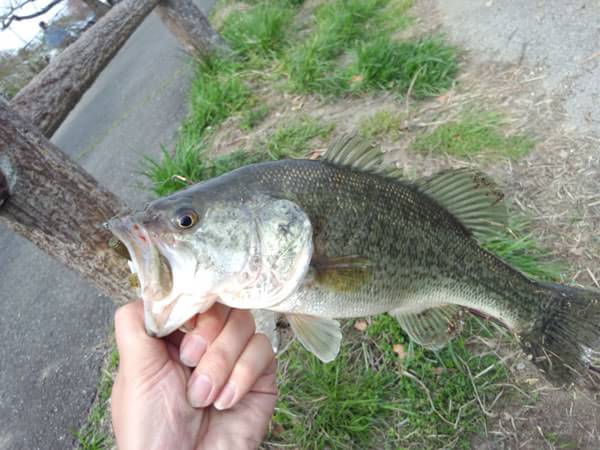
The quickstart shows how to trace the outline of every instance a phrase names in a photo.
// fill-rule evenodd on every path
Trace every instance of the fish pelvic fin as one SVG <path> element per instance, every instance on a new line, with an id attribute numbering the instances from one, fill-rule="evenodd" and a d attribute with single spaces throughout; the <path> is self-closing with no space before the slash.
<path id="1" fill-rule="evenodd" d="M 462 332 L 464 311 L 459 305 L 442 305 L 437 307 L 427 309 L 423 311 L 406 313 L 401 310 L 393 310 L 388 313 L 396 318 L 401 327 L 412 340 L 417 343 L 430 350 L 436 351 L 444 347 L 456 336 Z"/>
<path id="2" fill-rule="evenodd" d="M 340 348 L 342 335 L 339 322 L 333 320 L 309 315 L 297 314 L 287 314 L 286 316 L 295 335 L 304 347 L 325 363 L 333 361 L 339 352 Z"/>
<path id="3" fill-rule="evenodd" d="M 571 287 L 550 283 L 535 283 L 541 296 L 541 313 L 527 332 L 518 333 L 521 346 L 533 363 L 556 385 L 569 386 L 576 384 L 595 390 L 600 390 L 600 291 Z"/>
<path id="4" fill-rule="evenodd" d="M 508 215 L 503 193 L 495 183 L 481 172 L 470 168 L 444 170 L 429 177 L 416 182 L 418 190 L 434 200 L 458 219 L 464 227 L 472 233 L 478 239 L 483 240 L 495 236 L 501 231 L 506 229 L 508 221 Z"/>

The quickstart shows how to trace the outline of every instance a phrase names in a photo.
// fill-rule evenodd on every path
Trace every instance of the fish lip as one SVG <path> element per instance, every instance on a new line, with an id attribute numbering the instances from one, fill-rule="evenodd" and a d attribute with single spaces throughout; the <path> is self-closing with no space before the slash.
<path id="1" fill-rule="evenodd" d="M 131 258 L 131 270 L 138 276 L 140 283 L 140 293 L 144 301 L 159 302 L 170 296 L 173 286 L 173 275 L 170 261 L 160 251 L 159 247 L 145 227 L 130 216 L 114 217 L 108 221 L 108 228 L 126 247 Z"/>

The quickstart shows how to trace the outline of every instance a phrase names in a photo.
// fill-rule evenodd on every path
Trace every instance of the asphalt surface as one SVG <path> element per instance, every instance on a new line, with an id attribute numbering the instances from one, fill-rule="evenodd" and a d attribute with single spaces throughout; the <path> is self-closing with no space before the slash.
<path id="1" fill-rule="evenodd" d="M 526 65 L 535 69 L 534 77 L 541 79 L 547 89 L 562 100 L 567 125 L 581 133 L 590 133 L 600 137 L 600 2 L 596 0 L 538 0 L 534 1 L 512 0 L 436 0 L 436 4 L 452 39 L 460 43 L 481 61 L 492 60 Z"/>
<path id="2" fill-rule="evenodd" d="M 79 429 L 94 398 L 114 312 L 113 303 L 94 288 L 26 241 L 4 228 L 0 228 L 0 372 L 0 449 L 63 449 L 73 447 L 73 431 Z M 137 185 L 143 180 L 137 173 L 142 155 L 159 155 L 161 143 L 169 146 L 187 110 L 187 90 L 191 76 L 189 60 L 176 41 L 155 15 L 150 15 L 110 63 L 55 134 L 51 140 L 98 179 L 132 206 L 139 206 L 151 195 Z M 203 0 L 205 6 L 212 2 Z"/>

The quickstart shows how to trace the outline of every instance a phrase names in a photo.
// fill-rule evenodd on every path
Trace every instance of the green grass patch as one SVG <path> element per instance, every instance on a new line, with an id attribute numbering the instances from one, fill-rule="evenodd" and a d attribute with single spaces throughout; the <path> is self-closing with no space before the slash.
<path id="1" fill-rule="evenodd" d="M 113 383 L 113 374 L 117 368 L 119 360 L 119 356 L 115 344 L 111 338 L 111 348 L 107 357 L 107 361 L 103 367 L 97 389 L 97 397 L 89 413 L 86 421 L 80 429 L 75 434 L 78 446 L 82 450 L 105 450 L 114 447 L 112 433 L 110 433 L 111 427 L 106 425 L 111 419 L 108 415 L 108 411 L 107 406 L 111 395 Z"/>
<path id="2" fill-rule="evenodd" d="M 330 123 L 325 123 L 309 117 L 302 117 L 285 126 L 277 128 L 269 137 L 264 144 L 264 148 L 271 158 L 275 160 L 290 157 L 299 157 L 304 156 L 310 147 L 310 143 L 313 139 L 318 138 L 324 139 L 328 137 L 334 129 L 334 125 Z"/>
<path id="3" fill-rule="evenodd" d="M 189 115 L 182 125 L 181 130 L 181 141 L 199 141 L 209 127 L 214 127 L 233 114 L 243 109 L 249 105 L 251 96 L 250 91 L 244 82 L 241 75 L 241 66 L 237 63 L 227 59 L 213 57 L 197 63 L 196 74 L 191 84 L 189 96 Z"/>
<path id="4" fill-rule="evenodd" d="M 270 159 L 266 153 L 239 150 L 214 158 L 207 158 L 204 148 L 191 144 L 186 146 L 179 146 L 175 152 L 171 153 L 163 147 L 161 160 L 157 160 L 148 157 L 144 159 L 143 175 L 150 181 L 153 192 L 158 196 L 165 196 L 187 187 L 191 184 L 218 176 L 246 165 L 264 161 Z"/>
<path id="5" fill-rule="evenodd" d="M 402 125 L 405 115 L 402 113 L 397 113 L 387 110 L 383 110 L 377 112 L 371 116 L 364 118 L 359 124 L 359 133 L 366 139 L 375 139 L 386 135 L 391 137 L 395 137 Z"/>
<path id="6" fill-rule="evenodd" d="M 242 114 L 240 122 L 240 128 L 247 131 L 253 129 L 262 122 L 268 115 L 270 111 L 268 106 L 264 105 L 259 105 L 253 108 L 245 110 Z"/>
<path id="7" fill-rule="evenodd" d="M 429 37 L 414 41 L 398 42 L 394 41 L 387 35 L 383 35 L 362 43 L 358 47 L 356 60 L 351 72 L 352 79 L 357 80 L 352 89 L 363 90 L 375 89 L 382 90 L 387 89 L 403 94 L 409 92 L 412 97 L 419 98 L 435 95 L 451 86 L 458 67 L 455 49 L 444 43 L 439 37 Z"/>
<path id="8" fill-rule="evenodd" d="M 551 281 L 560 281 L 561 275 L 567 271 L 568 267 L 564 262 L 555 260 L 548 250 L 541 247 L 528 230 L 529 223 L 526 219 L 519 217 L 512 217 L 509 221 L 508 228 L 504 234 L 500 234 L 484 243 L 483 247 L 496 255 L 509 264 L 523 273 L 535 279 Z"/>
<path id="9" fill-rule="evenodd" d="M 344 341 L 340 355 L 332 363 L 324 364 L 298 345 L 294 343 L 280 361 L 280 395 L 274 419 L 273 433 L 266 439 L 275 446 L 287 444 L 303 449 L 343 448 L 364 449 L 433 448 L 469 448 L 470 433 L 481 431 L 485 418 L 476 399 L 478 397 L 484 405 L 492 401 L 500 390 L 498 384 L 507 378 L 506 369 L 495 356 L 489 354 L 475 355 L 468 351 L 462 338 L 456 339 L 451 346 L 441 352 L 433 353 L 410 344 L 393 317 L 385 315 L 374 317 L 365 334 L 359 334 L 347 326 L 344 333 Z M 397 354 L 399 345 L 405 353 L 402 358 Z"/>
<path id="10" fill-rule="evenodd" d="M 289 37 L 289 28 L 294 17 L 295 9 L 289 2 L 272 0 L 259 3 L 244 11 L 236 11 L 227 16 L 221 30 L 222 35 L 229 43 L 233 49 L 247 59 L 256 59 L 271 58 L 285 46 Z"/>
<path id="11" fill-rule="evenodd" d="M 466 157 L 481 154 L 497 157 L 505 157 L 516 159 L 525 155 L 533 148 L 534 144 L 530 138 L 522 135 L 514 135 L 506 136 L 502 131 L 503 119 L 500 114 L 492 113 L 469 113 L 459 120 L 449 122 L 438 127 L 431 132 L 418 137 L 413 143 L 412 148 L 417 151 L 444 152 L 459 157 Z"/>
<path id="12" fill-rule="evenodd" d="M 383 9 L 389 2 L 385 0 L 337 0 L 330 2 L 326 2 L 316 9 L 314 16 L 313 31 L 302 44 L 292 47 L 288 53 L 286 66 L 292 86 L 295 90 L 302 92 L 316 92 L 330 94 L 338 94 L 349 89 L 347 74 L 339 68 L 337 59 L 357 42 L 376 32 L 372 27 L 368 27 L 369 21 L 381 22 L 381 14 Z"/>

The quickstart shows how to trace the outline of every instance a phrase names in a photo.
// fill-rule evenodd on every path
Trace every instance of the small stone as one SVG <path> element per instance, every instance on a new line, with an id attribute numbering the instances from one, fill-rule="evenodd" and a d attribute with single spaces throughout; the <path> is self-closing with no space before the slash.
<path id="1" fill-rule="evenodd" d="M 516 365 L 516 369 L 519 370 L 524 370 L 525 368 L 525 364 L 521 362 Z"/>

